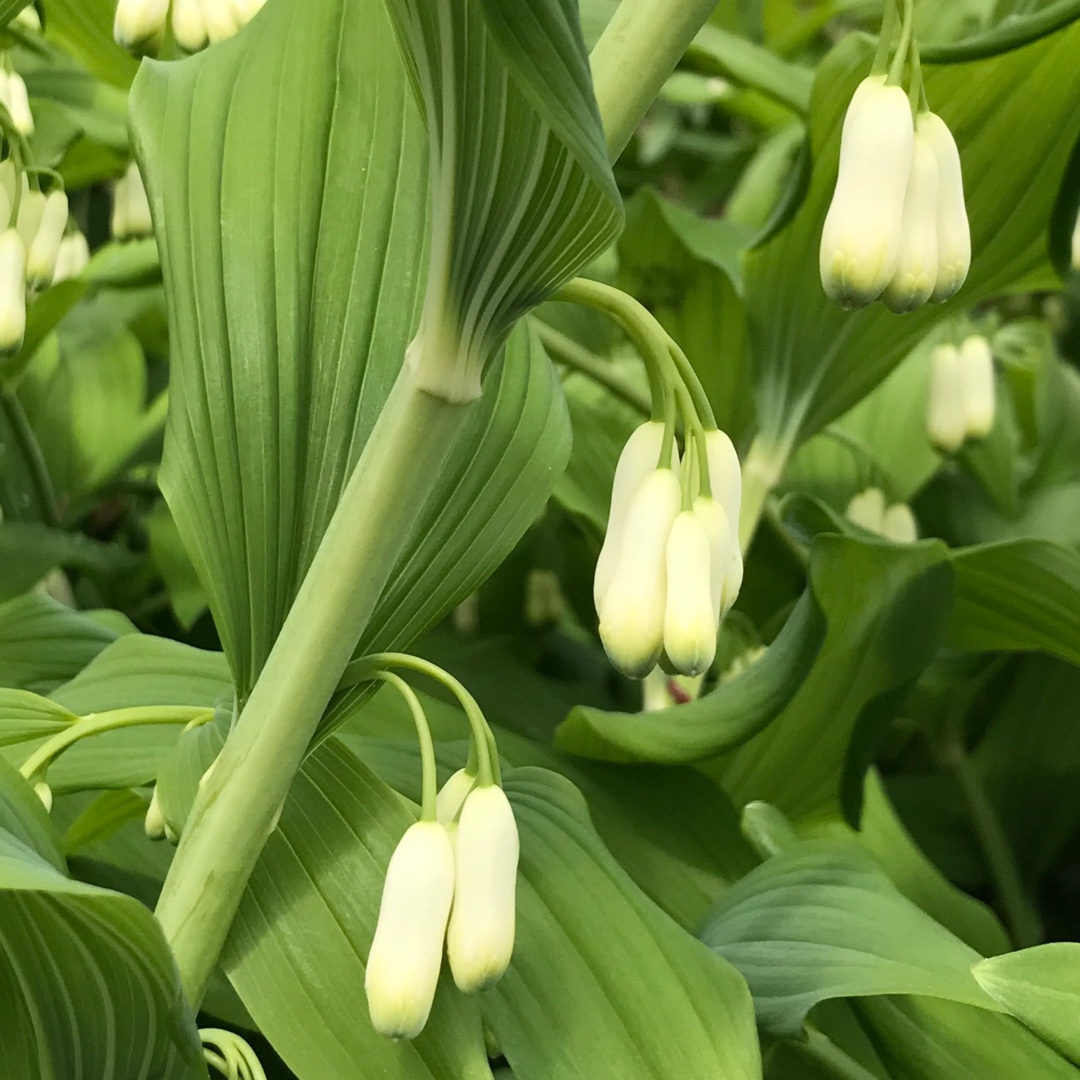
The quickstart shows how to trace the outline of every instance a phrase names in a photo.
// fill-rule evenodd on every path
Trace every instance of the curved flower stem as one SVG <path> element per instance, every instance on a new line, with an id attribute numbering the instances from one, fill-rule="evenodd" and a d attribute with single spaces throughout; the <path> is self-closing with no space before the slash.
<path id="1" fill-rule="evenodd" d="M 376 673 L 373 677 L 395 688 L 405 701 L 410 710 L 415 725 L 420 748 L 422 768 L 422 797 L 421 820 L 430 822 L 437 821 L 436 805 L 437 795 L 437 770 L 435 753 L 431 732 L 422 706 L 414 690 L 400 676 L 385 670 Z"/>

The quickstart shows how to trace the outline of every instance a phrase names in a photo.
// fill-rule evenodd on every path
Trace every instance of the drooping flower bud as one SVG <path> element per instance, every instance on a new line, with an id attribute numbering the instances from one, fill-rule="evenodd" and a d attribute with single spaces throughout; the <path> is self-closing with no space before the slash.
<path id="1" fill-rule="evenodd" d="M 730 530 L 731 538 L 728 557 L 725 563 L 720 565 L 724 576 L 722 601 L 717 609 L 718 615 L 721 619 L 735 602 L 741 589 L 744 571 L 743 559 L 739 544 L 739 532 L 742 497 L 742 472 L 738 454 L 729 436 L 723 430 L 707 431 L 705 436 L 712 494 L 725 513 Z"/>
<path id="2" fill-rule="evenodd" d="M 24 136 L 30 137 L 35 132 L 35 124 L 29 100 L 26 84 L 18 73 L 13 72 L 8 74 L 3 96 L 4 103 L 7 107 L 16 130 Z"/>
<path id="3" fill-rule="evenodd" d="M 454 896 L 455 861 L 453 844 L 445 828 L 437 822 L 417 822 L 407 830 L 391 858 L 384 885 L 378 921 L 366 967 L 365 986 L 372 1025 L 378 1032 L 392 1038 L 414 1038 L 423 1028 L 429 1016 L 439 977 L 447 925 Z"/>
<path id="4" fill-rule="evenodd" d="M 438 792 L 436 803 L 436 812 L 438 821 L 448 828 L 454 824 L 468 795 L 476 785 L 476 776 L 462 769 L 454 773 Z"/>
<path id="5" fill-rule="evenodd" d="M 878 487 L 870 487 L 855 495 L 847 505 L 846 514 L 848 520 L 867 531 L 881 535 L 886 511 L 886 500 L 883 492 Z"/>
<path id="6" fill-rule="evenodd" d="M 123 48 L 139 56 L 156 54 L 164 41 L 169 8 L 169 0 L 119 0 L 114 21 L 114 40 Z"/>
<path id="7" fill-rule="evenodd" d="M 26 247 L 17 229 L 9 228 L 0 234 L 0 353 L 13 353 L 21 347 L 26 327 Z"/>
<path id="8" fill-rule="evenodd" d="M 148 839 L 157 842 L 166 838 L 166 821 L 161 808 L 156 785 L 144 820 L 144 831 Z"/>
<path id="9" fill-rule="evenodd" d="M 611 583 L 620 554 L 629 507 L 637 491 L 646 477 L 658 467 L 664 438 L 664 423 L 651 421 L 641 425 L 633 432 L 623 449 L 615 471 L 607 529 L 596 567 L 594 579 L 594 600 L 597 613 L 601 611 L 604 598 Z"/>
<path id="10" fill-rule="evenodd" d="M 114 199 L 111 229 L 114 238 L 120 241 L 150 235 L 153 230 L 152 214 L 144 184 L 136 162 L 131 162 L 125 173 L 116 183 L 114 190 Z"/>
<path id="11" fill-rule="evenodd" d="M 200 0 L 173 0 L 172 21 L 173 34 L 179 46 L 188 53 L 196 53 L 207 46 L 209 38 Z"/>
<path id="12" fill-rule="evenodd" d="M 46 199 L 39 228 L 29 248 L 27 267 L 27 276 L 30 284 L 36 288 L 46 287 L 52 282 L 69 215 L 69 206 L 66 192 L 55 189 Z"/>
<path id="13" fill-rule="evenodd" d="M 996 409 L 996 393 L 993 357 L 989 342 L 979 334 L 967 338 L 960 347 L 960 361 L 963 373 L 966 422 L 966 433 L 969 438 L 982 438 L 989 434 L 994 424 Z"/>
<path id="14" fill-rule="evenodd" d="M 927 417 L 927 427 L 929 438 L 934 445 L 950 454 L 956 452 L 963 443 L 967 430 L 967 419 L 964 368 L 958 349 L 951 345 L 941 345 L 933 350 Z"/>
<path id="15" fill-rule="evenodd" d="M 501 978 L 510 962 L 514 946 L 517 872 L 519 853 L 519 836 L 512 808 L 501 786 L 493 785 L 474 790 L 466 799 L 461 811 L 456 839 L 456 878 L 454 900 L 447 936 L 447 952 L 455 983 L 462 992 L 470 993 L 490 987 Z"/>
<path id="16" fill-rule="evenodd" d="M 912 163 L 914 124 L 907 95 L 899 86 L 887 86 L 883 76 L 870 76 L 858 86 L 845 117 L 841 141 L 839 174 L 833 198 L 824 226 L 820 250 L 820 273 L 825 293 L 834 301 L 848 308 L 866 305 L 879 297 L 895 273 L 900 251 L 905 196 Z"/>
<path id="17" fill-rule="evenodd" d="M 938 266 L 935 285 L 931 298 L 932 302 L 943 302 L 955 294 L 965 282 L 971 264 L 971 245 L 970 228 L 966 208 L 960 154 L 951 132 L 942 119 L 932 112 L 922 112 L 918 119 L 918 130 L 933 149 L 938 164 Z"/>
<path id="18" fill-rule="evenodd" d="M 896 314 L 909 312 L 925 304 L 934 292 L 938 270 L 939 182 L 937 157 L 929 139 L 916 127 L 913 143 L 911 171 L 904 203 L 902 235 L 896 269 L 883 294 L 884 303 Z"/>
<path id="19" fill-rule="evenodd" d="M 673 524 L 667 546 L 667 595 L 664 623 L 664 649 L 675 670 L 686 675 L 700 675 L 709 669 L 715 657 L 718 619 L 712 601 L 712 546 L 705 522 L 694 510 L 681 512 Z"/>
<path id="20" fill-rule="evenodd" d="M 643 677 L 655 666 L 662 648 L 667 583 L 666 576 L 666 550 L 671 528 L 681 509 L 681 490 L 679 481 L 671 469 L 656 469 L 642 482 L 634 496 L 626 516 L 625 531 L 616 568 L 600 609 L 600 634 L 609 657 L 616 667 L 631 677 Z"/>
<path id="21" fill-rule="evenodd" d="M 918 528 L 913 514 L 909 506 L 903 502 L 891 505 L 885 512 L 882 521 L 880 531 L 885 538 L 897 543 L 914 543 L 918 538 Z"/>
<path id="22" fill-rule="evenodd" d="M 90 254 L 88 243 L 84 234 L 77 230 L 64 237 L 61 243 L 53 279 L 54 284 L 78 277 L 89 264 Z"/>

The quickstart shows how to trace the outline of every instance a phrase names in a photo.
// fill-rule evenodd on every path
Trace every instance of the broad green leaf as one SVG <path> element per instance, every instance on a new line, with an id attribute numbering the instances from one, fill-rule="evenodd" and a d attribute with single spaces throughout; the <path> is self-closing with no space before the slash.
<path id="1" fill-rule="evenodd" d="M 813 591 L 824 610 L 829 632 L 809 674 L 778 718 L 728 758 L 723 769 L 724 784 L 739 805 L 755 799 L 773 803 L 795 818 L 833 803 L 844 789 L 861 795 L 863 772 L 871 762 L 880 725 L 891 718 L 898 703 L 936 653 L 953 598 L 945 547 L 935 541 L 908 546 L 861 542 L 837 536 L 821 536 L 814 542 L 809 573 Z"/>
<path id="2" fill-rule="evenodd" d="M 49 0 L 46 23 L 47 37 L 63 47 L 87 67 L 90 72 L 105 81 L 125 90 L 129 87 L 138 68 L 138 62 L 113 42 L 114 0 Z"/>
<path id="3" fill-rule="evenodd" d="M 47 698 L 22 690 L 0 689 L 0 746 L 8 746 L 57 734 L 76 721 L 77 717 L 68 710 Z"/>
<path id="4" fill-rule="evenodd" d="M 38 851 L 10 829 L 9 810 L 20 801 L 26 813 L 36 797 L 22 778 L 0 765 L 0 911 L 0 995 L 7 1004 L 0 1020 L 0 1070 L 9 1077 L 100 1077 L 104 1080 L 194 1080 L 208 1076 L 194 1019 L 183 997 L 176 968 L 162 934 L 150 911 L 133 898 L 68 879 L 57 861 L 55 841 L 49 839 Z M 47 831 L 47 817 L 38 803 L 35 832 Z"/>
<path id="5" fill-rule="evenodd" d="M 856 84 L 868 72 L 871 43 L 856 35 L 843 40 L 818 69 L 811 113 L 811 136 L 816 166 L 805 198 L 789 224 L 746 258 L 746 293 L 755 360 L 755 388 L 763 443 L 786 452 L 853 406 L 887 375 L 934 326 L 953 313 L 997 294 L 1054 280 L 1047 261 L 1046 232 L 1065 166 L 1080 129 L 1080 71 L 1072 61 L 1080 39 L 1080 26 L 1072 26 L 1022 48 L 984 60 L 925 68 L 928 100 L 953 131 L 962 154 L 975 259 L 967 284 L 954 301 L 895 317 L 879 304 L 855 313 L 844 312 L 824 296 L 818 273 L 818 251 L 823 220 L 835 186 L 840 126 Z M 1001 149 L 1019 129 L 1025 132 L 1025 156 L 1007 169 L 1000 167 Z"/>
<path id="6" fill-rule="evenodd" d="M 21 0 L 0 0 L 0 27 L 4 27 L 22 10 L 25 5 Z"/>
<path id="7" fill-rule="evenodd" d="M 949 63 L 983 58 L 1024 46 L 1066 26 L 1080 17 L 1080 3 L 1075 0 L 1053 0 L 1023 14 L 1012 13 L 989 29 L 951 44 L 924 47 L 921 51 L 925 61 L 931 63 Z"/>
<path id="8" fill-rule="evenodd" d="M 760 1026 L 776 1034 L 797 1035 L 809 1011 L 820 1002 L 832 998 L 906 993 L 928 995 L 996 1009 L 969 971 L 981 957 L 904 897 L 871 858 L 854 846 L 812 841 L 773 857 L 730 889 L 706 919 L 700 938 L 730 961 L 748 980 Z"/>
<path id="9" fill-rule="evenodd" d="M 13 767 L 0 760 L 0 838 L 22 845 L 39 856 L 47 863 L 61 873 L 66 873 L 66 866 L 49 816 L 37 794 Z"/>
<path id="10" fill-rule="evenodd" d="M 1047 541 L 1020 540 L 959 550 L 952 555 L 956 586 L 956 605 L 949 627 L 949 643 L 958 649 L 985 651 L 1044 650 L 1075 664 L 1080 664 L 1080 556 L 1073 550 Z"/>
<path id="11" fill-rule="evenodd" d="M 589 1076 L 713 1076 L 736 1080 L 761 1077 L 761 1066 L 748 995 L 741 979 L 647 900 L 601 844 L 591 826 L 583 800 L 570 783 L 544 770 L 528 768 L 508 773 L 507 786 L 523 839 L 518 895 L 518 928 L 514 959 L 502 981 L 480 1001 L 485 1020 L 519 1080 L 561 1080 Z"/>
<path id="12" fill-rule="evenodd" d="M 168 593 L 170 606 L 178 621 L 185 630 L 190 630 L 207 609 L 207 596 L 166 504 L 161 501 L 145 519 L 150 541 L 150 557 L 161 575 Z"/>
<path id="13" fill-rule="evenodd" d="M 706 759 L 747 742 L 785 710 L 811 671 L 825 637 L 824 619 L 815 594 L 805 594 L 774 643 L 744 673 L 693 702 L 658 711 L 632 714 L 608 712 L 583 706 L 574 709 L 556 732 L 556 745 L 563 750 L 590 757 L 620 761 L 648 761 L 672 764 Z"/>
<path id="14" fill-rule="evenodd" d="M 1080 1066 L 1080 944 L 1061 941 L 983 960 L 973 968 L 974 976 L 990 996 L 1060 1053 Z"/>
<path id="15" fill-rule="evenodd" d="M 880 1080 L 878 1074 L 871 1072 L 849 1056 L 822 1033 L 811 1029 L 804 1039 L 782 1040 L 773 1046 L 769 1052 L 766 1080 Z"/>
<path id="16" fill-rule="evenodd" d="M 299 13 L 294 4 L 273 2 L 234 40 L 180 64 L 146 65 L 133 93 L 133 119 L 155 212 L 169 298 L 172 339 L 172 388 L 161 485 L 204 587 L 241 696 L 250 691 L 402 363 L 417 315 L 426 217 L 423 131 L 380 0 L 334 0 Z M 512 339 L 506 364 L 490 373 L 485 397 L 451 456 L 415 535 L 400 556 L 394 593 L 377 609 L 369 627 L 381 646 L 399 642 L 442 614 L 499 563 L 542 506 L 568 451 L 566 417 L 549 364 L 527 334 Z"/>

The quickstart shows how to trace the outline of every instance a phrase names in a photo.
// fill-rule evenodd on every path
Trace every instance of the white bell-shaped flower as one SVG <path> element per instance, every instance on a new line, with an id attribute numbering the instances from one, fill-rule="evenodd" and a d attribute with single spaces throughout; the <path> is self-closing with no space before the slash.
<path id="1" fill-rule="evenodd" d="M 425 1026 L 432 1006 L 441 968 L 446 929 L 454 896 L 455 861 L 453 844 L 447 830 L 438 822 L 417 822 L 407 830 L 390 860 L 383 890 L 378 921 L 366 967 L 365 986 L 372 1025 L 378 1032 L 392 1038 L 414 1038 Z"/>
<path id="2" fill-rule="evenodd" d="M 165 37 L 170 0 L 119 0 L 114 21 L 114 38 L 118 45 L 138 55 L 157 53 Z"/>
<path id="3" fill-rule="evenodd" d="M 709 539 L 710 549 L 710 574 L 709 597 L 717 626 L 737 598 L 742 574 L 737 570 L 743 565 L 738 541 L 727 514 L 720 502 L 714 497 L 698 496 L 693 503 L 694 512 L 703 524 Z"/>
<path id="4" fill-rule="evenodd" d="M 19 74 L 13 72 L 8 75 L 3 97 L 16 130 L 25 137 L 33 135 L 35 128 L 35 123 L 29 100 L 28 92 L 25 82 Z"/>
<path id="5" fill-rule="evenodd" d="M 902 236 L 898 261 L 894 274 L 883 294 L 884 303 L 896 314 L 909 312 L 925 304 L 934 292 L 938 270 L 939 182 L 937 157 L 929 139 L 917 128 L 914 135 L 911 172 L 904 203 Z"/>
<path id="6" fill-rule="evenodd" d="M 13 353 L 21 347 L 26 327 L 26 245 L 17 229 L 7 228 L 0 236 L 0 353 Z"/>
<path id="7" fill-rule="evenodd" d="M 966 433 L 969 438 L 983 438 L 993 429 L 996 411 L 996 394 L 995 375 L 992 351 L 988 340 L 980 335 L 971 335 L 960 346 L 960 360 L 963 370 L 966 422 Z"/>
<path id="8" fill-rule="evenodd" d="M 965 199 L 960 155 L 951 131 L 941 118 L 930 112 L 922 112 L 917 119 L 917 130 L 933 149 L 938 165 L 938 266 L 935 285 L 931 298 L 932 302 L 943 302 L 959 291 L 967 277 L 971 262 L 971 237 Z"/>
<path id="9" fill-rule="evenodd" d="M 152 213 L 143 181 L 136 162 L 131 162 L 124 174 L 115 184 L 111 229 L 114 239 L 120 241 L 150 235 L 153 230 Z"/>
<path id="10" fill-rule="evenodd" d="M 708 529 L 703 519 L 693 510 L 681 512 L 673 524 L 667 544 L 667 594 L 664 623 L 664 651 L 678 673 L 691 676 L 700 675 L 709 669 L 715 657 L 718 619 L 712 600 L 712 546 Z"/>
<path id="11" fill-rule="evenodd" d="M 241 25 L 235 17 L 229 0 L 200 0 L 204 23 L 210 44 L 216 44 L 229 39 L 237 33 Z"/>
<path id="12" fill-rule="evenodd" d="M 448 828 L 455 826 L 456 820 L 467 797 L 476 785 L 477 777 L 464 768 L 454 773 L 438 792 L 436 803 L 436 815 L 439 822 Z"/>
<path id="13" fill-rule="evenodd" d="M 66 192 L 57 189 L 47 196 L 38 230 L 28 250 L 27 275 L 29 283 L 36 288 L 42 288 L 52 283 L 61 246 L 69 217 L 69 206 Z"/>
<path id="14" fill-rule="evenodd" d="M 596 610 L 600 613 L 604 598 L 611 583 L 620 554 L 629 507 L 637 491 L 647 476 L 658 467 L 664 436 L 664 423 L 650 420 L 636 428 L 623 448 L 615 472 L 607 528 L 594 575 L 594 599 Z"/>
<path id="15" fill-rule="evenodd" d="M 940 449 L 950 453 L 956 452 L 963 444 L 967 431 L 967 418 L 964 367 L 958 350 L 953 345 L 942 345 L 935 348 L 932 355 L 930 385 L 927 414 L 927 430 L 931 442 Z"/>
<path id="16" fill-rule="evenodd" d="M 61 243 L 53 279 L 54 284 L 78 277 L 88 266 L 90 259 L 90 252 L 86 236 L 80 231 L 76 230 L 64 237 Z"/>
<path id="17" fill-rule="evenodd" d="M 671 469 L 656 469 L 645 478 L 635 494 L 628 510 L 618 563 L 600 609 L 600 635 L 611 662 L 628 676 L 642 678 L 655 666 L 662 648 L 667 585 L 666 556 L 668 537 L 681 508 L 681 486 Z"/>
<path id="18" fill-rule="evenodd" d="M 28 252 L 37 235 L 43 218 L 46 202 L 46 196 L 41 191 L 30 191 L 24 175 L 23 180 L 24 189 L 20 204 L 16 226 L 25 246 Z"/>
<path id="19" fill-rule="evenodd" d="M 853 523 L 871 533 L 882 534 L 886 509 L 886 498 L 880 488 L 870 487 L 856 494 L 849 503 L 846 510 L 846 518 Z"/>
<path id="20" fill-rule="evenodd" d="M 913 514 L 909 506 L 904 503 L 897 503 L 888 507 L 883 516 L 880 531 L 884 537 L 896 543 L 914 543 L 918 538 L 918 528 Z"/>
<path id="21" fill-rule="evenodd" d="M 724 581 L 721 601 L 716 611 L 721 619 L 735 602 L 741 588 L 744 570 L 743 559 L 739 544 L 739 532 L 742 497 L 742 472 L 738 454 L 729 436 L 723 430 L 707 431 L 705 437 L 712 496 L 722 507 L 730 529 L 730 543 L 726 561 L 716 564 L 715 572 L 722 572 Z"/>
<path id="22" fill-rule="evenodd" d="M 209 41 L 201 0 L 173 0 L 172 19 L 173 34 L 179 46 L 188 53 L 195 53 L 206 47 Z"/>
<path id="23" fill-rule="evenodd" d="M 892 279 L 900 255 L 905 197 L 912 164 L 914 125 L 908 97 L 899 86 L 886 86 L 884 76 L 870 76 L 858 86 L 845 117 L 841 142 L 839 172 L 833 199 L 824 225 L 820 250 L 820 272 L 825 294 L 844 307 L 860 307 L 878 298 Z"/>
<path id="24" fill-rule="evenodd" d="M 462 992 L 471 993 L 489 987 L 499 980 L 510 963 L 515 939 L 517 870 L 519 857 L 519 836 L 512 808 L 502 788 L 495 784 L 475 789 L 467 797 L 461 810 L 456 838 L 456 878 L 454 900 L 447 936 L 447 953 L 455 983 Z"/>

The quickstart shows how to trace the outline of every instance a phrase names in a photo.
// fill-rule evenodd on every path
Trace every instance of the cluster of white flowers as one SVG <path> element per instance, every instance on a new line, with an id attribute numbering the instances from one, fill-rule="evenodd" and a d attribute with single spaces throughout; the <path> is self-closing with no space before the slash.
<path id="1" fill-rule="evenodd" d="M 3 226 L 0 236 L 0 352 L 12 352 L 20 349 L 25 332 L 28 297 L 52 284 L 69 220 L 68 200 L 63 190 L 58 188 L 47 194 L 32 187 L 27 174 L 19 172 L 11 158 L 0 163 L 0 222 Z"/>
<path id="2" fill-rule="evenodd" d="M 868 531 L 897 543 L 914 543 L 918 538 L 918 528 L 910 507 L 904 503 L 888 504 L 885 496 L 880 488 L 870 487 L 855 495 L 848 504 L 846 515 L 851 522 Z"/>
<path id="3" fill-rule="evenodd" d="M 121 241 L 143 237 L 153 233 L 153 224 L 151 210 L 146 190 L 137 164 L 133 161 L 129 165 L 124 174 L 114 185 L 111 230 L 114 240 Z"/>
<path id="4" fill-rule="evenodd" d="M 615 474 L 608 528 L 595 573 L 594 598 L 603 642 L 613 664 L 629 676 L 643 678 L 665 657 L 671 668 L 684 675 L 701 675 L 713 664 L 719 622 L 734 602 L 742 585 L 743 567 L 738 538 L 742 482 L 739 458 L 727 434 L 715 429 L 704 434 L 707 461 L 693 463 L 694 477 L 684 478 L 677 455 L 668 468 L 660 465 L 665 433 L 664 423 L 650 420 L 635 430 L 622 453 Z M 710 482 L 707 490 L 701 483 L 703 466 Z"/>
<path id="5" fill-rule="evenodd" d="M 930 389 L 927 406 L 927 431 L 932 442 L 943 451 L 954 453 L 969 439 L 984 438 L 993 427 L 996 410 L 995 374 L 992 350 L 986 338 L 980 335 L 971 335 L 958 347 L 948 344 L 939 346 L 933 351 Z"/>
<path id="6" fill-rule="evenodd" d="M 171 0 L 173 36 L 180 47 L 190 53 L 231 38 L 260 11 L 266 0 Z M 169 22 L 170 0 L 119 0 L 115 14 L 114 37 L 119 45 L 138 55 L 155 55 L 164 43 Z"/>
<path id="7" fill-rule="evenodd" d="M 923 110 L 914 117 L 907 92 L 889 83 L 884 75 L 868 76 L 858 87 L 847 110 L 842 133 L 838 179 L 821 238 L 819 271 L 826 294 L 846 308 L 860 307 L 880 298 L 897 314 L 913 310 L 929 301 L 942 302 L 953 296 L 965 282 L 971 262 L 971 244 L 959 152 L 948 126 L 934 113 Z"/>
<path id="8" fill-rule="evenodd" d="M 515 937 L 516 881 L 520 842 L 512 807 L 498 783 L 482 785 L 464 769 L 453 776 L 438 794 L 436 821 L 419 821 L 408 829 L 395 850 L 387 870 L 377 926 L 367 963 L 365 985 L 372 1024 L 379 1033 L 394 1038 L 414 1038 L 424 1028 L 432 1007 L 445 950 L 456 986 L 466 994 L 489 988 L 501 978 L 510 963 Z"/>

